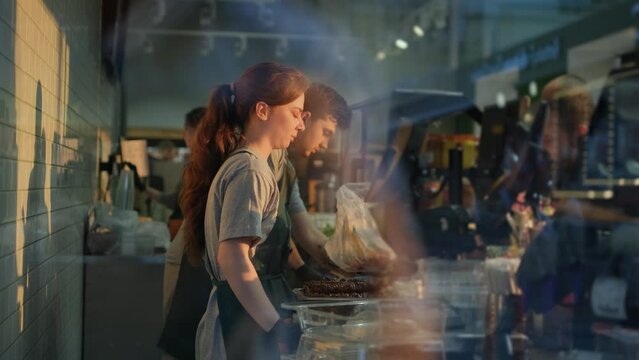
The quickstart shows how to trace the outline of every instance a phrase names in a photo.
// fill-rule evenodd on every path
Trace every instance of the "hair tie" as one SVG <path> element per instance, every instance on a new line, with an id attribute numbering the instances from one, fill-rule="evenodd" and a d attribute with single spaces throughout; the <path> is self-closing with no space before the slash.
<path id="1" fill-rule="evenodd" d="M 234 82 L 231 82 L 229 85 L 230 92 L 231 96 L 231 104 L 234 104 L 236 95 L 235 92 L 235 86 Z"/>

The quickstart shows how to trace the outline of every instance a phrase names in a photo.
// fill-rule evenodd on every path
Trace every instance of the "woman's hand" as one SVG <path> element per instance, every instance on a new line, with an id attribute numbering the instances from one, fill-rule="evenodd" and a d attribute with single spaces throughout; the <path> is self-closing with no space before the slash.
<path id="1" fill-rule="evenodd" d="M 264 331 L 269 332 L 276 324 L 280 318 L 278 313 L 268 298 L 260 281 L 253 265 L 250 260 L 249 251 L 256 238 L 236 238 L 222 241 L 219 246 L 217 260 L 222 273 L 228 282 L 235 295 L 244 308 L 259 325 Z"/>

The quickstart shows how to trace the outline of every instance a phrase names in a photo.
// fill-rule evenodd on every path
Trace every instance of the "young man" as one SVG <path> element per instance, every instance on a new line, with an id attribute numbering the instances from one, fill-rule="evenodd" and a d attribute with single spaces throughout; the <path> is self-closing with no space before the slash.
<path id="1" fill-rule="evenodd" d="M 287 151 L 297 156 L 309 157 L 313 154 L 327 149 L 329 141 L 334 135 L 337 129 L 346 129 L 350 126 L 351 112 L 346 101 L 338 92 L 326 85 L 314 82 L 305 93 L 305 110 L 311 113 L 305 124 L 306 129 L 300 133 Z M 333 266 L 324 249 L 324 244 L 329 240 L 315 225 L 309 216 L 300 195 L 298 179 L 294 176 L 288 208 L 288 212 L 292 223 L 291 230 L 293 240 L 291 256 L 289 258 L 289 266 L 293 269 L 300 280 L 314 279 L 318 275 L 306 266 L 295 249 L 295 245 L 298 245 L 320 265 L 327 267 Z M 285 167 L 294 172 L 294 168 L 285 153 L 283 159 L 286 163 Z"/>
<path id="2" fill-rule="evenodd" d="M 289 152 L 294 152 L 305 157 L 308 157 L 317 152 L 322 151 L 328 148 L 328 143 L 335 133 L 337 128 L 346 129 L 350 126 L 351 111 L 343 97 L 333 89 L 323 84 L 313 83 L 305 94 L 305 110 L 310 112 L 310 117 L 307 121 L 305 131 L 301 132 L 293 143 L 289 148 Z"/>

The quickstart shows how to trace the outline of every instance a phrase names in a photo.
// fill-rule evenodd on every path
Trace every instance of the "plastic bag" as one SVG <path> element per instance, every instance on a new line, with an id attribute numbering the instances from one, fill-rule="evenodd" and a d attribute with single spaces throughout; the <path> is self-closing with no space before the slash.
<path id="1" fill-rule="evenodd" d="M 325 245 L 325 249 L 330 259 L 342 270 L 353 273 L 357 272 L 376 273 L 384 272 L 396 257 L 395 253 L 382 238 L 374 219 L 364 200 L 346 185 L 337 190 L 337 216 L 335 233 L 329 242 Z"/>

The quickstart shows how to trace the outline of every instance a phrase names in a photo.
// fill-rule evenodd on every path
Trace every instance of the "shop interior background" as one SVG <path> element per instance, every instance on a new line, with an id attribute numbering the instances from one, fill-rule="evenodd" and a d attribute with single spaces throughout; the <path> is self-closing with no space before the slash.
<path id="1" fill-rule="evenodd" d="M 89 207 L 104 197 L 109 176 L 101 168 L 121 138 L 146 139 L 152 149 L 168 139 L 180 148 L 184 114 L 191 108 L 205 104 L 212 85 L 231 82 L 246 67 L 260 61 L 280 61 L 300 68 L 314 80 L 332 85 L 353 105 L 401 87 L 460 92 L 481 109 L 511 102 L 524 92 L 538 98 L 541 81 L 568 71 L 586 78 L 596 99 L 617 56 L 636 49 L 638 2 L 617 0 L 361 0 L 340 1 L 320 0 L 113 0 L 0 0 L 0 359 L 159 358 L 161 353 L 155 346 L 161 326 L 162 255 L 104 259 L 85 256 L 84 239 Z M 352 144 L 348 151 L 356 155 L 361 147 L 362 120 L 356 113 L 351 131 L 340 135 L 330 149 L 336 154 L 344 142 Z M 368 128 L 369 149 L 379 155 L 387 142 L 388 121 L 381 116 L 377 124 Z M 179 163 L 166 165 L 165 174 L 181 168 Z M 467 131 L 479 136 L 479 126 Z"/>

